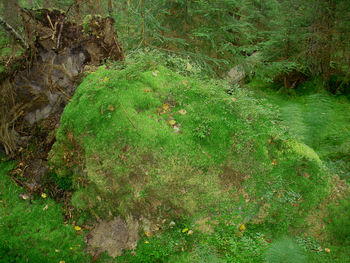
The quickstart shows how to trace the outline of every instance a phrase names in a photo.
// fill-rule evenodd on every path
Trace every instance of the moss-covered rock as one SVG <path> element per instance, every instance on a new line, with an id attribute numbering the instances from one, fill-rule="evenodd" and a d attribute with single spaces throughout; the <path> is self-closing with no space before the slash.
<path id="1" fill-rule="evenodd" d="M 143 63 L 139 62 L 120 71 L 103 67 L 88 75 L 78 88 L 71 103 L 65 108 L 55 144 L 51 152 L 50 162 L 57 175 L 72 180 L 75 192 L 71 203 L 80 211 L 110 219 L 116 215 L 152 218 L 171 218 L 182 215 L 207 216 L 223 208 L 222 204 L 228 204 L 232 208 L 242 197 L 256 209 L 265 205 L 263 199 L 272 203 L 271 213 L 276 205 L 285 207 L 291 223 L 300 211 L 316 206 L 327 194 L 330 182 L 329 174 L 314 151 L 289 137 L 279 120 L 279 111 L 265 101 L 255 98 L 248 90 L 228 88 L 227 83 L 213 80 L 207 81 L 186 78 L 154 63 Z M 252 220 L 257 217 L 257 213 L 245 218 Z M 279 220 L 275 214 L 270 220 Z M 289 210 L 296 212 L 288 214 Z"/>

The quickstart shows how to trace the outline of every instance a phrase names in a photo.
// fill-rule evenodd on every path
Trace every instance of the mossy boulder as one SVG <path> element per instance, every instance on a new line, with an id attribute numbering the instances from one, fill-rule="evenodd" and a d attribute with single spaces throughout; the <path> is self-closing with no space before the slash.
<path id="1" fill-rule="evenodd" d="M 327 195 L 330 182 L 329 174 L 313 150 L 292 139 L 280 123 L 278 109 L 244 89 L 230 88 L 226 82 L 184 77 L 154 63 L 138 63 L 127 66 L 124 70 L 116 70 L 103 67 L 89 74 L 78 88 L 70 104 L 65 108 L 57 135 L 57 140 L 50 154 L 50 163 L 57 176 L 71 179 L 74 191 L 72 203 L 78 210 L 109 219 L 118 215 L 151 218 L 149 219 L 172 218 L 183 215 L 200 217 L 209 216 L 228 204 L 232 207 L 243 198 L 257 209 L 265 205 L 263 199 L 275 204 L 292 207 L 295 217 L 299 211 L 314 207 Z M 247 217 L 252 221 L 258 214 Z"/>

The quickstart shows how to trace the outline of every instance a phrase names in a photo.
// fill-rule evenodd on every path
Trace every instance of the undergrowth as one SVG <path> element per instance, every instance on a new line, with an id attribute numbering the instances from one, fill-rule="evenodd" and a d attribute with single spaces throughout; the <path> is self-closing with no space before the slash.
<path id="1" fill-rule="evenodd" d="M 14 163 L 2 161 L 0 163 L 0 262 L 51 262 L 57 262 L 61 261 L 70 262 L 86 262 L 90 259 L 85 253 L 84 248 L 85 246 L 83 236 L 75 231 L 72 225 L 64 222 L 62 212 L 61 206 L 48 198 L 43 198 L 39 196 L 34 196 L 24 195 L 25 191 L 14 183 L 7 174 L 10 169 L 14 168 Z"/>

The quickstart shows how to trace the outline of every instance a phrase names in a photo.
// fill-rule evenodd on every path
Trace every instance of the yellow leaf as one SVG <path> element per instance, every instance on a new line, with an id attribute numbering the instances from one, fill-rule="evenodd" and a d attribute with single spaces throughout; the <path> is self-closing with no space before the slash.
<path id="1" fill-rule="evenodd" d="M 59 261 L 59 263 L 66 263 L 64 262 L 66 261 L 63 260 Z"/>
<path id="2" fill-rule="evenodd" d="M 68 248 L 71 250 L 73 250 L 73 247 Z"/>
<path id="3" fill-rule="evenodd" d="M 186 115 L 187 113 L 188 112 L 184 109 L 182 109 L 178 111 L 181 115 Z"/>
<path id="4" fill-rule="evenodd" d="M 184 233 L 188 231 L 190 229 L 186 228 L 182 230 L 182 233 Z"/>
<path id="5" fill-rule="evenodd" d="M 242 224 L 239 229 L 242 231 L 244 231 L 246 228 L 244 224 Z"/>
<path id="6" fill-rule="evenodd" d="M 42 198 L 46 198 L 47 196 L 47 194 L 46 193 L 42 193 L 41 196 Z"/>
<path id="7" fill-rule="evenodd" d="M 143 242 L 146 244 L 147 244 L 150 242 L 148 241 Z"/>
<path id="8" fill-rule="evenodd" d="M 56 253 L 60 252 L 60 250 L 56 249 L 55 250 Z"/>
<path id="9" fill-rule="evenodd" d="M 169 120 L 169 124 L 172 126 L 174 126 L 176 123 L 176 121 L 174 120 Z"/>
<path id="10" fill-rule="evenodd" d="M 76 226 L 73 228 L 77 231 L 80 231 L 81 229 L 81 227 L 77 226 Z"/>
<path id="11" fill-rule="evenodd" d="M 162 107 L 164 111 L 167 111 L 169 109 L 169 105 L 167 104 L 163 104 L 163 106 Z"/>

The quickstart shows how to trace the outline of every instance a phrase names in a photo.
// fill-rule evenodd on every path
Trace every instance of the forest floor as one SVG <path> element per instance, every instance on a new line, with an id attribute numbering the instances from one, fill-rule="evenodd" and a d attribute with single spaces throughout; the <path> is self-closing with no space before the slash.
<path id="1" fill-rule="evenodd" d="M 49 155 L 50 171 L 46 171 L 47 185 L 38 193 L 29 193 L 18 185 L 22 178 L 5 176 L 10 170 L 23 169 L 23 163 L 2 159 L 0 166 L 0 225 L 0 262 L 87 262 L 91 261 L 110 262 L 116 254 L 115 262 L 349 262 L 350 210 L 349 190 L 346 182 L 350 182 L 350 104 L 347 98 L 340 96 L 336 97 L 321 91 L 315 93 L 316 81 L 307 83 L 292 94 L 278 93 L 268 84 L 254 81 L 242 88 L 232 87 L 224 80 L 216 80 L 206 77 L 195 64 L 189 67 L 189 61 L 156 53 L 146 54 L 142 52 L 127 61 L 126 67 L 119 64 L 109 64 L 87 74 L 62 116 L 55 143 Z M 110 234 L 109 242 L 123 243 L 125 250 L 103 250 L 104 244 L 92 230 L 100 228 L 97 223 L 117 222 L 131 243 Z M 64 202 L 53 192 L 53 187 L 64 195 Z M 137 227 L 139 234 L 129 234 Z M 86 254 L 86 246 L 91 255 Z"/>

